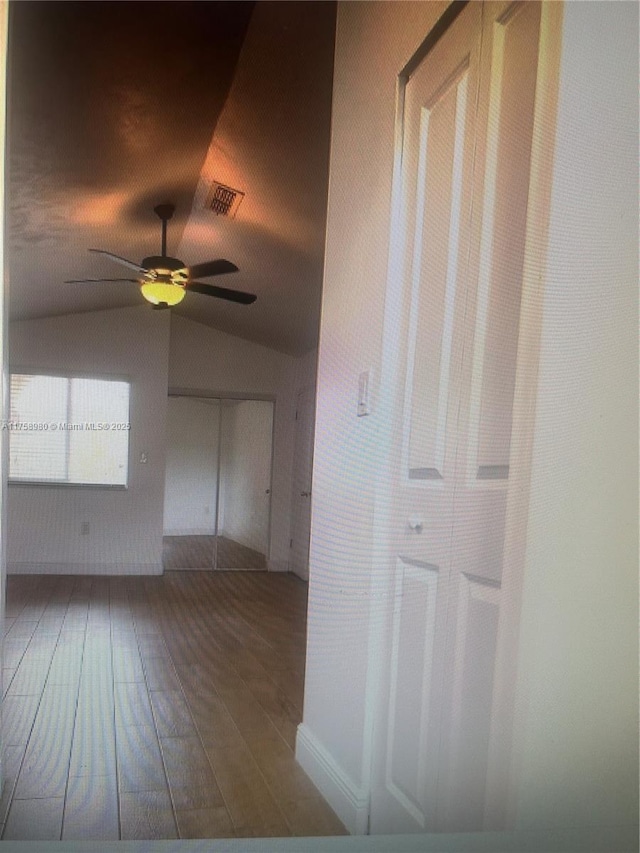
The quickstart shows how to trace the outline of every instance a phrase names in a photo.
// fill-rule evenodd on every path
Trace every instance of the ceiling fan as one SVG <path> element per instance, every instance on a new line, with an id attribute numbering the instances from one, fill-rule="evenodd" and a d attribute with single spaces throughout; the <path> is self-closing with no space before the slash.
<path id="1" fill-rule="evenodd" d="M 212 260 L 188 267 L 179 259 L 167 256 L 166 251 L 167 222 L 174 214 L 175 206 L 167 203 L 154 206 L 154 211 L 162 223 L 162 238 L 161 255 L 146 257 L 138 264 L 107 251 L 99 249 L 89 249 L 89 251 L 103 255 L 118 263 L 136 271 L 139 278 L 122 278 L 70 280 L 64 283 L 80 283 L 126 281 L 139 284 L 142 295 L 155 309 L 166 309 L 181 302 L 187 292 L 192 292 L 223 299 L 242 304 L 250 304 L 256 301 L 256 295 L 211 285 L 197 280 L 202 277 L 206 278 L 238 271 L 238 267 L 224 259 Z"/>

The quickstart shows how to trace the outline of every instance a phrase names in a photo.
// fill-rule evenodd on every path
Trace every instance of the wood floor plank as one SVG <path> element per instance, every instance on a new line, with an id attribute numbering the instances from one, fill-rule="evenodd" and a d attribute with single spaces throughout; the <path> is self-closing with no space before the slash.
<path id="1" fill-rule="evenodd" d="M 137 641 L 140 655 L 143 662 L 151 658 L 159 658 L 170 659 L 170 654 L 164 639 L 161 633 L 151 634 L 139 633 Z"/>
<path id="2" fill-rule="evenodd" d="M 41 660 L 30 661 L 27 659 L 23 658 L 15 673 L 6 695 L 24 696 L 37 695 L 41 695 L 45 685 L 49 669 L 50 662 Z"/>
<path id="3" fill-rule="evenodd" d="M 266 555 L 226 537 L 210 535 L 185 535 L 183 536 L 165 536 L 163 540 L 163 566 L 165 570 L 204 570 L 217 568 L 221 570 L 229 569 L 242 570 L 266 570 Z"/>
<path id="4" fill-rule="evenodd" d="M 114 713 L 112 704 L 101 695 L 96 698 L 103 701 L 90 701 L 85 698 L 79 700 L 76 714 L 69 771 L 70 777 L 87 777 L 116 776 L 116 747 Z"/>
<path id="5" fill-rule="evenodd" d="M 60 636 L 51 663 L 48 675 L 48 683 L 54 685 L 66 685 L 71 688 L 79 685 L 82 667 L 84 639 L 84 634 L 70 638 L 68 633 Z"/>
<path id="6" fill-rule="evenodd" d="M 155 791 L 168 792 L 168 787 L 158 740 L 154 726 L 132 726 L 118 729 L 116 747 L 119 786 L 121 792 L 131 793 L 147 791 Z"/>
<path id="7" fill-rule="evenodd" d="M 190 713 L 187 703 L 181 690 L 151 691 L 150 698 L 157 731 L 160 738 L 165 738 L 196 735 L 195 725 Z"/>
<path id="8" fill-rule="evenodd" d="M 162 738 L 160 742 L 166 772 L 170 788 L 184 788 L 189 786 L 215 788 L 217 782 L 206 752 L 200 740 L 196 735 L 189 737 L 182 737 Z"/>
<path id="9" fill-rule="evenodd" d="M 65 792 L 71 751 L 76 705 L 76 697 L 63 686 L 52 686 L 45 689 L 40 703 L 18 779 L 15 796 L 20 799 L 47 798 L 63 797 Z"/>
<path id="10" fill-rule="evenodd" d="M 206 746 L 221 791 L 239 837 L 285 837 L 291 835 L 290 829 L 279 807 L 269 790 L 259 769 L 247 748 L 219 749 L 212 744 Z"/>
<path id="11" fill-rule="evenodd" d="M 147 657 L 143 663 L 146 681 L 149 691 L 165 691 L 180 690 L 180 684 L 174 667 L 169 657 Z"/>
<path id="12" fill-rule="evenodd" d="M 30 696 L 7 696 L 3 702 L 2 709 L 2 742 L 3 748 L 22 745 L 25 749 L 27 744 L 36 715 L 41 696 L 35 695 Z"/>
<path id="13" fill-rule="evenodd" d="M 285 810 L 288 822 L 292 829 L 294 835 L 303 837 L 316 836 L 335 836 L 348 834 L 344 826 L 326 803 L 320 796 L 310 798 L 300 799 L 286 803 Z"/>
<path id="14" fill-rule="evenodd" d="M 185 810 L 177 809 L 176 816 L 180 839 L 214 839 L 235 837 L 234 827 L 228 811 L 224 806 Z"/>
<path id="15" fill-rule="evenodd" d="M 13 799 L 2 836 L 2 841 L 34 841 L 38 840 L 49 841 L 60 841 L 61 833 L 64 802 L 64 798 L 62 796 L 55 798 L 41 798 L 34 800 L 27 800 Z"/>
<path id="16" fill-rule="evenodd" d="M 6 696 L 10 687 L 12 682 L 15 675 L 16 669 L 14 668 L 3 667 L 2 672 L 2 689 L 3 701 Z"/>
<path id="17" fill-rule="evenodd" d="M 32 636 L 38 625 L 37 620 L 27 620 L 19 618 L 15 620 L 10 630 L 7 635 L 7 639 L 30 639 Z"/>
<path id="18" fill-rule="evenodd" d="M 5 819 L 6 837 L 89 840 L 198 838 L 344 834 L 343 826 L 294 760 L 295 735 L 302 709 L 306 616 L 306 585 L 294 577 L 257 572 L 175 572 L 159 577 L 9 577 L 6 604 L 12 621 L 5 644 L 4 675 L 12 678 L 5 707 L 4 729 L 11 762 L 5 765 L 7 785 L 0 801 L 0 826 Z"/>
<path id="19" fill-rule="evenodd" d="M 8 745 L 3 747 L 3 782 L 2 793 L 0 797 L 0 827 L 4 827 L 9 809 L 13 796 L 15 785 L 26 747 L 26 743 L 23 745 Z"/>
<path id="20" fill-rule="evenodd" d="M 209 786 L 196 785 L 189 779 L 189 785 L 181 787 L 173 785 L 171 788 L 171 796 L 176 812 L 181 811 L 188 811 L 196 809 L 204 809 L 226 807 L 220 789 L 217 784 Z"/>
<path id="21" fill-rule="evenodd" d="M 121 794 L 121 836 L 123 840 L 165 840 L 178 838 L 177 828 L 169 794 L 163 791 L 141 791 L 143 792 Z"/>
<path id="22" fill-rule="evenodd" d="M 115 713 L 116 725 L 120 727 L 154 726 L 154 720 L 148 691 L 144 682 L 116 682 L 114 686 L 115 700 Z"/>
<path id="23" fill-rule="evenodd" d="M 62 833 L 62 841 L 85 840 L 118 841 L 120 836 L 117 781 L 115 774 L 108 776 L 82 776 L 69 778 L 63 818 Z"/>
<path id="24" fill-rule="evenodd" d="M 280 737 L 262 737 L 253 739 L 249 744 L 249 749 L 264 777 L 269 789 L 280 806 L 302 799 L 312 799 L 320 796 L 318 791 L 295 760 L 294 753 Z"/>

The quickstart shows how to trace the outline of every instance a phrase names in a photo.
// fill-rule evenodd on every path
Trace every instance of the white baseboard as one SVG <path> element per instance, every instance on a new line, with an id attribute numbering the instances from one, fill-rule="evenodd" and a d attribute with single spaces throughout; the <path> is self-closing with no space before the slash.
<path id="1" fill-rule="evenodd" d="M 198 535 L 215 536 L 215 529 L 206 528 L 202 527 L 203 528 L 194 528 L 188 529 L 180 528 L 170 528 L 163 531 L 163 536 L 185 536 Z"/>
<path id="2" fill-rule="evenodd" d="M 12 575 L 38 574 L 63 575 L 163 575 L 162 563 L 91 563 L 41 562 L 37 563 L 23 562 L 7 562 L 7 574 Z"/>
<path id="3" fill-rule="evenodd" d="M 284 560 L 267 560 L 267 567 L 269 572 L 288 572 L 288 562 Z"/>
<path id="4" fill-rule="evenodd" d="M 368 792 L 356 785 L 338 764 L 336 760 L 302 722 L 297 730 L 295 755 L 296 759 L 350 833 L 354 835 L 362 835 L 367 833 L 369 808 L 369 797 Z"/>

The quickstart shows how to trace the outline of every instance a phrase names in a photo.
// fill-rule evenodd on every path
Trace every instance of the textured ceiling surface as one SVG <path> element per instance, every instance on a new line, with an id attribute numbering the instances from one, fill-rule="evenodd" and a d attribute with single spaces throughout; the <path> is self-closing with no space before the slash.
<path id="1" fill-rule="evenodd" d="M 258 294 L 255 305 L 241 306 L 191 293 L 175 311 L 203 323 L 292 354 L 302 354 L 317 343 L 326 208 L 335 8 L 334 3 L 276 2 L 20 2 L 11 4 L 9 119 L 9 260 L 11 317 L 23 319 L 138 304 L 141 298 L 135 283 L 65 284 L 66 279 L 128 276 L 126 270 L 86 249 L 101 248 L 136 261 L 160 251 L 160 223 L 152 211 L 155 204 L 171 200 L 178 208 L 169 225 L 168 252 L 191 264 L 222 256 L 236 263 L 241 271 L 209 282 Z M 234 218 L 219 217 L 203 207 L 213 180 L 238 188 L 245 194 Z"/>

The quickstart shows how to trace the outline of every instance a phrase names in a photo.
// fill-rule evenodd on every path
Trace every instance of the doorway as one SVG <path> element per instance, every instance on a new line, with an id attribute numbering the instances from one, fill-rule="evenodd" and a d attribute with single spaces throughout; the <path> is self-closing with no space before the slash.
<path id="1" fill-rule="evenodd" d="M 167 451 L 163 535 L 163 569 L 236 570 L 266 570 L 269 546 L 273 428 L 273 402 L 268 400 L 240 399 L 170 395 L 168 402 Z"/>
<path id="2" fill-rule="evenodd" d="M 311 500 L 315 404 L 315 387 L 310 385 L 300 391 L 296 398 L 296 430 L 295 434 L 291 518 L 290 561 L 290 571 L 307 582 L 309 578 L 309 556 L 311 517 Z"/>

